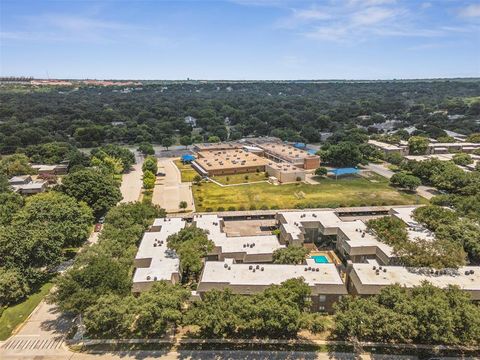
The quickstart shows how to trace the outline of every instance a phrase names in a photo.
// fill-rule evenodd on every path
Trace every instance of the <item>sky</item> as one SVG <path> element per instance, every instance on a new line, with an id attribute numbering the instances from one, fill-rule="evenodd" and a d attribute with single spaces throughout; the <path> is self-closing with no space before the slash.
<path id="1" fill-rule="evenodd" d="M 292 0 L 234 0 L 118 1 L 70 0 L 56 1 L 34 0 L 0 0 L 0 76 L 32 76 L 37 78 L 98 79 L 223 79 L 227 80 L 366 79 L 386 79 L 468 77 L 480 77 L 480 1 L 462 0 L 332 0 L 314 1 Z"/>

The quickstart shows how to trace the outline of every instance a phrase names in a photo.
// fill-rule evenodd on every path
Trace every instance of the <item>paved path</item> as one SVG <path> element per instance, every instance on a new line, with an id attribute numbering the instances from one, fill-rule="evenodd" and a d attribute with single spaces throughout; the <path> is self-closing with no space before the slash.
<path id="1" fill-rule="evenodd" d="M 395 173 L 384 166 L 380 164 L 376 164 L 370 163 L 364 167 L 368 170 L 376 173 L 388 179 L 390 179 Z"/>
<path id="2" fill-rule="evenodd" d="M 380 164 L 369 163 L 369 164 L 365 166 L 366 170 L 374 172 L 388 179 L 390 179 L 395 173 L 384 166 Z M 420 185 L 416 191 L 418 195 L 429 200 L 434 196 L 438 194 L 438 192 L 436 188 Z"/>
<path id="3" fill-rule="evenodd" d="M 158 160 L 158 171 L 166 173 L 164 177 L 158 177 L 153 193 L 152 204 L 159 205 L 168 212 L 178 212 L 182 210 L 179 208 L 179 204 L 182 200 L 187 202 L 187 207 L 186 211 L 195 211 L 193 197 L 190 182 L 181 182 L 181 174 L 171 158 Z"/>
<path id="4" fill-rule="evenodd" d="M 110 360 L 146 360 L 163 359 L 167 360 L 180 359 L 184 360 L 188 359 L 197 360 L 226 360 L 247 359 L 251 360 L 258 359 L 265 360 L 269 359 L 276 360 L 298 359 L 321 360 L 363 360 L 378 359 L 403 360 L 418 359 L 414 356 L 376 355 L 372 356 L 366 355 L 356 356 L 350 353 L 324 353 L 308 352 L 286 351 L 250 351 L 238 350 L 234 351 L 222 350 L 211 351 L 207 350 L 151 351 L 107 352 L 77 353 L 71 352 L 63 348 L 56 349 L 48 349 L 36 351 L 32 349 L 20 351 L 11 351 L 3 354 L 2 360 L 24 360 L 28 359 L 41 360 L 55 360 L 59 359 L 72 360 L 89 360 L 93 359 Z"/>
<path id="5" fill-rule="evenodd" d="M 138 201 L 140 197 L 143 183 L 142 180 L 142 172 L 143 158 L 137 156 L 136 159 L 137 163 L 133 165 L 131 171 L 123 175 L 120 190 L 122 194 L 123 198 L 120 202 L 122 203 Z"/>

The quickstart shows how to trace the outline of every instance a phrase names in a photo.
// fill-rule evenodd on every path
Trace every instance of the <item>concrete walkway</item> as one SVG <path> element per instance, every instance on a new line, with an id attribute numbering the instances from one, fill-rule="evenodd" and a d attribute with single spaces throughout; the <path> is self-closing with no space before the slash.
<path id="1" fill-rule="evenodd" d="M 390 179 L 395 173 L 387 168 L 381 164 L 376 164 L 370 163 L 364 167 L 369 171 L 375 172 L 375 173 L 388 179 Z M 438 195 L 438 190 L 435 188 L 422 185 L 416 189 L 416 193 L 420 196 L 428 200 L 429 200 L 436 195 Z"/>
<path id="2" fill-rule="evenodd" d="M 154 205 L 158 205 L 165 209 L 169 213 L 183 211 L 179 208 L 179 204 L 182 200 L 187 202 L 187 212 L 195 210 L 194 202 L 192 192 L 192 186 L 190 182 L 181 182 L 181 174 L 171 158 L 164 159 L 162 158 L 158 160 L 158 171 L 165 173 L 165 177 L 158 177 L 153 193 L 152 202 Z"/>
<path id="3" fill-rule="evenodd" d="M 122 178 L 122 182 L 120 188 L 123 198 L 119 203 L 133 202 L 138 201 L 140 197 L 143 184 L 142 179 L 142 172 L 143 158 L 137 158 L 137 163 L 133 165 L 132 169 L 127 173 L 123 174 Z"/>

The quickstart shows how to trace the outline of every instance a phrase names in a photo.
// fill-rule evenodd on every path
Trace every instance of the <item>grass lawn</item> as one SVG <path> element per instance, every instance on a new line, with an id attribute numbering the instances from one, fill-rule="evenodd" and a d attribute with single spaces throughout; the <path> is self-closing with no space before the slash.
<path id="1" fill-rule="evenodd" d="M 272 207 L 282 209 L 301 207 L 310 208 L 360 206 L 416 204 L 416 196 L 412 194 L 401 192 L 390 186 L 387 179 L 379 176 L 373 176 L 369 179 L 358 177 L 343 178 L 338 180 L 322 178 L 318 185 L 314 185 L 301 183 L 281 185 L 277 186 L 267 183 L 248 184 L 231 187 L 221 187 L 213 183 L 203 183 L 199 186 L 193 185 L 193 193 L 197 211 L 216 211 L 221 208 L 234 210 L 272 208 Z M 418 197 L 418 202 L 426 202 L 423 198 Z"/>
<path id="2" fill-rule="evenodd" d="M 228 185 L 229 184 L 238 184 L 252 182 L 261 181 L 265 181 L 269 179 L 266 177 L 264 171 L 259 173 L 237 174 L 221 176 L 214 176 L 211 178 L 222 184 Z M 245 176 L 247 176 L 248 180 L 245 179 Z"/>
<path id="3" fill-rule="evenodd" d="M 182 182 L 192 182 L 194 177 L 199 174 L 190 166 L 192 165 L 188 164 L 184 164 L 178 159 L 174 161 L 174 162 L 178 169 L 180 170 L 181 174 L 181 178 Z"/>
<path id="4" fill-rule="evenodd" d="M 35 293 L 30 295 L 26 300 L 18 304 L 9 307 L 4 310 L 0 318 L 0 341 L 6 340 L 11 334 L 14 329 L 26 319 L 41 301 L 49 292 L 53 285 L 53 282 L 47 282 Z"/>

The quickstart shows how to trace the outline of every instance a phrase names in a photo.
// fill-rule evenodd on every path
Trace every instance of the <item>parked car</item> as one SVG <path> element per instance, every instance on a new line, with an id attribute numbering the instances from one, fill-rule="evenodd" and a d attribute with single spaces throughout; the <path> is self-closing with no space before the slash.
<path id="1" fill-rule="evenodd" d="M 159 172 L 155 175 L 158 176 L 162 177 L 166 176 L 166 174 L 162 172 Z"/>
<path id="2" fill-rule="evenodd" d="M 104 223 L 105 219 L 105 217 L 103 216 L 99 218 L 99 223 L 102 224 Z"/>
<path id="3" fill-rule="evenodd" d="M 102 224 L 100 223 L 99 223 L 95 224 L 95 226 L 94 231 L 96 232 L 100 232 L 102 227 Z"/>

